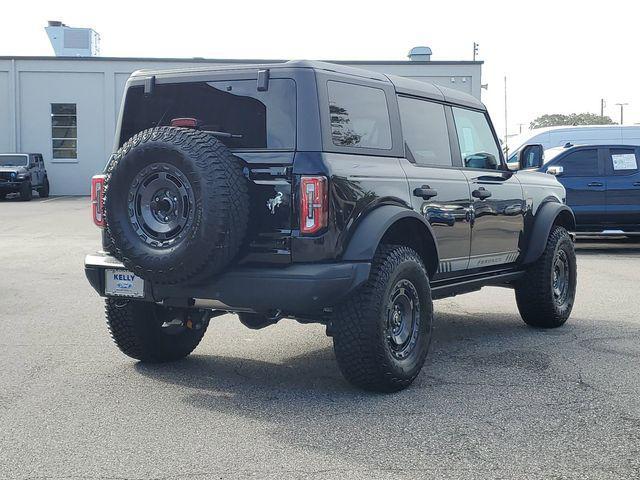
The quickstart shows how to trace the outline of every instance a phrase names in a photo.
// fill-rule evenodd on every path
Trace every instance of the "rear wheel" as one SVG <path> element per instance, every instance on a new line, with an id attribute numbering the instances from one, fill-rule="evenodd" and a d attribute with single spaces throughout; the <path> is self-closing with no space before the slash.
<path id="1" fill-rule="evenodd" d="M 20 192 L 20 199 L 23 201 L 30 201 L 32 198 L 32 186 L 30 181 L 26 181 L 21 185 Z"/>
<path id="2" fill-rule="evenodd" d="M 574 303 L 577 281 L 577 271 L 575 251 L 573 242 L 567 230 L 557 225 L 552 229 L 542 256 L 532 265 L 528 269 L 524 278 L 517 284 L 515 289 L 517 305 L 524 321 L 529 325 L 541 328 L 554 328 L 563 325 L 569 317 Z"/>
<path id="3" fill-rule="evenodd" d="M 39 189 L 38 191 L 39 197 L 44 198 L 50 197 L 49 196 L 49 192 L 50 188 L 48 178 L 45 177 L 43 184 Z"/>
<path id="4" fill-rule="evenodd" d="M 107 325 L 112 338 L 119 349 L 128 356 L 142 361 L 153 362 L 164 362 L 177 360 L 190 354 L 200 342 L 208 326 L 209 320 L 209 313 L 205 311 L 192 309 L 168 308 L 151 303 L 131 300 L 108 298 L 106 302 L 106 315 Z"/>
<path id="5" fill-rule="evenodd" d="M 418 254 L 409 247 L 383 244 L 375 255 L 369 280 L 352 298 L 336 308 L 331 324 L 337 361 L 344 376 L 355 385 L 368 390 L 385 392 L 398 391 L 410 385 L 419 373 L 424 363 L 430 343 L 433 319 L 433 308 L 428 277 L 424 266 Z"/>

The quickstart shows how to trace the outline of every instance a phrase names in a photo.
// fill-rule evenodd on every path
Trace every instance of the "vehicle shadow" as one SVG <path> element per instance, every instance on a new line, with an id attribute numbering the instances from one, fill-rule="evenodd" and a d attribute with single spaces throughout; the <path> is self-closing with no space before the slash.
<path id="1" fill-rule="evenodd" d="M 320 336 L 301 354 L 271 362 L 263 359 L 196 355 L 170 365 L 135 364 L 136 371 L 142 376 L 180 388 L 171 394 L 195 411 L 220 415 L 229 423 L 251 421 L 258 430 L 281 442 L 314 455 L 348 458 L 355 470 L 384 472 L 383 478 L 394 478 L 388 470 L 389 465 L 403 465 L 403 470 L 437 475 L 444 468 L 455 468 L 463 457 L 473 465 L 474 471 L 488 474 L 508 455 L 519 456 L 530 451 L 545 452 L 556 461 L 563 456 L 565 462 L 576 462 L 573 449 L 561 452 L 541 435 L 531 437 L 530 431 L 548 431 L 549 426 L 581 421 L 580 405 L 600 404 L 609 411 L 616 429 L 628 435 L 635 426 L 616 413 L 615 396 L 586 382 L 582 370 L 596 354 L 592 348 L 610 345 L 619 338 L 631 338 L 636 342 L 639 332 L 629 334 L 623 325 L 608 324 L 606 334 L 592 323 L 575 318 L 561 329 L 539 330 L 527 327 L 515 314 L 471 315 L 438 313 L 430 355 L 422 372 L 410 388 L 395 394 L 378 394 L 361 391 L 350 386 L 341 376 L 332 351 L 325 338 Z M 600 432 L 587 427 L 581 431 L 584 445 L 600 442 Z M 384 449 L 385 455 L 372 454 L 372 448 Z M 406 451 L 414 452 L 408 460 Z M 627 349 L 637 350 L 632 344 Z"/>
<path id="2" fill-rule="evenodd" d="M 193 355 L 176 363 L 164 365 L 137 363 L 134 368 L 141 374 L 159 381 L 176 384 L 215 395 L 207 400 L 203 395 L 190 400 L 205 407 L 219 408 L 222 397 L 234 396 L 249 404 L 285 392 L 288 399 L 299 396 L 306 402 L 318 402 L 318 396 L 331 397 L 332 401 L 368 398 L 374 400 L 390 397 L 361 391 L 349 385 L 341 375 L 331 347 L 324 340 L 322 347 L 276 362 L 225 356 Z M 465 315 L 439 313 L 429 356 L 422 373 L 411 388 L 399 395 L 408 394 L 443 383 L 445 378 L 450 378 L 453 370 L 495 364 L 503 367 L 539 371 L 550 369 L 551 359 L 541 351 L 545 344 L 552 345 L 560 341 L 574 341 L 583 328 L 577 320 L 558 330 L 539 330 L 527 327 L 517 316 L 507 314 L 493 315 L 489 318 L 481 319 Z M 307 399 L 311 394 L 316 400 Z"/>
<path id="3" fill-rule="evenodd" d="M 20 197 L 19 194 L 9 193 L 11 194 L 7 194 L 5 198 L 0 198 L 0 203 L 6 202 L 19 201 L 20 201 Z"/>

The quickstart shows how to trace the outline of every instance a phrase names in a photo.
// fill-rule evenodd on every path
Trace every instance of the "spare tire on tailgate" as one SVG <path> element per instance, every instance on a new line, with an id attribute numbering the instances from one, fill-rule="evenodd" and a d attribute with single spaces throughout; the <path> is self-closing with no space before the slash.
<path id="1" fill-rule="evenodd" d="M 115 248 L 115 255 L 129 269 L 141 277 L 158 283 L 171 284 L 212 275 L 222 270 L 238 252 L 247 228 L 248 218 L 248 190 L 241 163 L 219 140 L 207 132 L 175 127 L 158 127 L 137 133 L 118 150 L 108 167 L 105 186 L 105 213 L 108 232 Z"/>

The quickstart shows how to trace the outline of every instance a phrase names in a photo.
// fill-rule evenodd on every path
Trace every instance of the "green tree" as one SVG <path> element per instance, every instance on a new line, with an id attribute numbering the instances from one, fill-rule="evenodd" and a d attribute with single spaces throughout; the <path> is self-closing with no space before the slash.
<path id="1" fill-rule="evenodd" d="M 537 128 L 557 126 L 597 125 L 615 125 L 616 123 L 608 116 L 602 116 L 590 113 L 567 114 L 569 115 L 559 114 L 548 114 L 538 117 L 529 124 L 531 129 Z"/>

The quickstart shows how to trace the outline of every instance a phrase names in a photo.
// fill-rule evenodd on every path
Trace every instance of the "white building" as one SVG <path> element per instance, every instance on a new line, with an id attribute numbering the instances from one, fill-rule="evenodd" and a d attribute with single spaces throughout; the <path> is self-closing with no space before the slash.
<path id="1" fill-rule="evenodd" d="M 283 60 L 226 60 L 192 59 L 113 58 L 95 57 L 0 57 L 0 152 L 30 152 L 43 154 L 53 195 L 88 195 L 91 176 L 101 171 L 112 150 L 115 126 L 126 80 L 133 71 L 144 68 L 161 69 L 200 66 L 204 64 L 247 64 L 279 62 Z M 458 89 L 480 98 L 482 61 L 430 61 L 430 50 L 423 48 L 413 49 L 412 61 L 356 61 L 334 62 L 385 73 L 398 75 Z"/>

